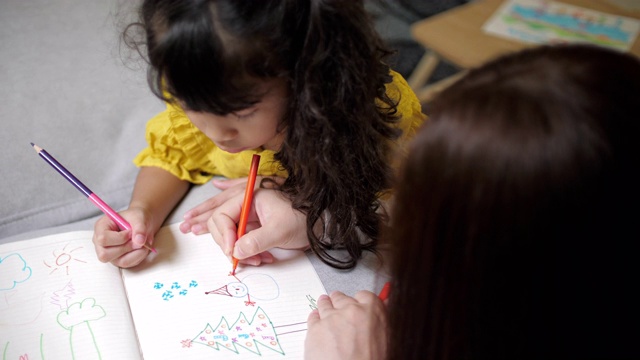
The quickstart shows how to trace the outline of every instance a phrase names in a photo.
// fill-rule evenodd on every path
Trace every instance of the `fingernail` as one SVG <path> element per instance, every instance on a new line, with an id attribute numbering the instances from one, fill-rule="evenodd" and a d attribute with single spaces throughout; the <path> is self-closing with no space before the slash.
<path id="1" fill-rule="evenodd" d="M 190 211 L 186 212 L 183 216 L 183 219 L 189 219 L 193 217 L 193 213 Z"/>
<path id="2" fill-rule="evenodd" d="M 133 246 L 135 249 L 139 249 L 140 248 L 145 244 L 146 240 L 144 236 L 145 235 L 139 234 L 133 238 Z"/>
<path id="3" fill-rule="evenodd" d="M 239 246 L 235 246 L 233 252 L 235 258 L 240 258 L 238 259 L 244 258 L 246 257 L 244 253 Z"/>
<path id="4" fill-rule="evenodd" d="M 198 224 L 195 225 L 191 227 L 191 231 L 195 234 L 197 234 L 202 230 L 202 226 Z"/>

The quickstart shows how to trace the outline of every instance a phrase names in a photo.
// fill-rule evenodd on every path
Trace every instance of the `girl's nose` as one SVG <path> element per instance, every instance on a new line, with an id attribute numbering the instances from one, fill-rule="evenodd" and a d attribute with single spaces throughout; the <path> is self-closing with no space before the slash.
<path id="1" fill-rule="evenodd" d="M 216 143 L 223 143 L 228 142 L 233 140 L 237 137 L 238 133 L 238 131 L 234 128 L 225 127 L 221 127 L 217 129 L 216 128 L 215 133 L 211 134 L 210 138 Z"/>

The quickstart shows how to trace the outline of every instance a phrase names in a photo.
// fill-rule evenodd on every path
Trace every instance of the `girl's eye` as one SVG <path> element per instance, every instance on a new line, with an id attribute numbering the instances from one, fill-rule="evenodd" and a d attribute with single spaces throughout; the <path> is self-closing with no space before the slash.
<path id="1" fill-rule="evenodd" d="M 243 110 L 239 112 L 234 113 L 239 120 L 247 119 L 251 117 L 256 113 L 257 109 L 253 108 L 255 109 L 249 109 Z"/>

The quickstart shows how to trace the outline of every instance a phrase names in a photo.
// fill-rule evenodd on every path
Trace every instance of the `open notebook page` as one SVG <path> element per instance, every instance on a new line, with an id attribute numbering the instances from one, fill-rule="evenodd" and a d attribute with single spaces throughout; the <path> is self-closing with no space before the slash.
<path id="1" fill-rule="evenodd" d="M 0 246 L 0 353 L 4 359 L 137 359 L 140 355 L 121 279 L 120 270 L 112 265 L 98 262 L 92 242 L 92 232 L 83 231 L 58 234 L 35 239 L 10 243 Z"/>
<path id="2" fill-rule="evenodd" d="M 275 263 L 256 267 L 240 265 L 234 277 L 230 275 L 232 264 L 209 235 L 182 234 L 175 225 L 162 229 L 156 236 L 155 244 L 158 255 L 151 254 L 145 262 L 135 269 L 123 271 L 123 276 L 142 352 L 145 359 L 269 359 L 302 358 L 307 318 L 317 298 L 326 291 L 304 252 L 279 250 L 273 252 L 277 259 Z"/>

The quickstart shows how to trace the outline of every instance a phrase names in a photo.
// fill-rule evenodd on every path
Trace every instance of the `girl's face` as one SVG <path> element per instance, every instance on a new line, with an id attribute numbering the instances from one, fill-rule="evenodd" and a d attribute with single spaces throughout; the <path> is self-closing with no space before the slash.
<path id="1" fill-rule="evenodd" d="M 284 131 L 278 132 L 278 126 L 284 117 L 287 106 L 287 91 L 286 82 L 280 78 L 264 82 L 260 89 L 264 94 L 260 101 L 251 107 L 240 111 L 222 116 L 210 113 L 198 112 L 186 110 L 185 112 L 191 122 L 222 150 L 231 153 L 237 153 L 242 151 L 261 147 L 269 150 L 278 151 L 284 139 Z"/>

